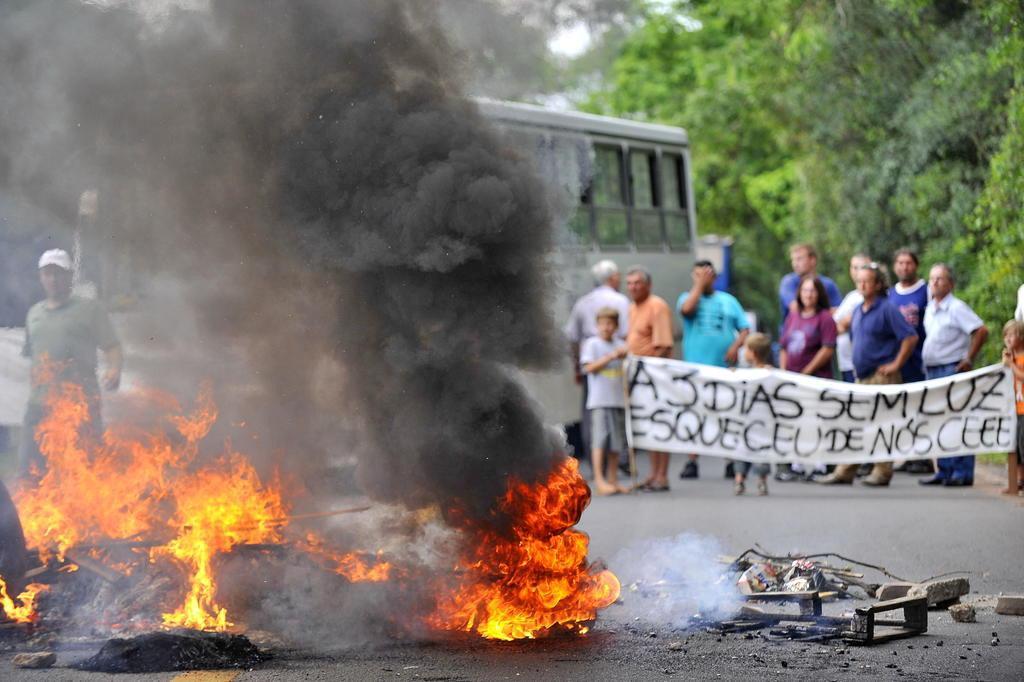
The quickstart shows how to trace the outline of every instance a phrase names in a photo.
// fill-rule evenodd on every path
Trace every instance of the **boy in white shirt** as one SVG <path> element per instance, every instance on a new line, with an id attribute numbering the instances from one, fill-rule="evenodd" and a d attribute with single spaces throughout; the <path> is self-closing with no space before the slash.
<path id="1" fill-rule="evenodd" d="M 615 335 L 619 322 L 619 313 L 615 308 L 605 307 L 598 310 L 596 317 L 597 335 L 585 340 L 580 351 L 580 364 L 588 382 L 587 409 L 591 417 L 591 442 L 595 492 L 600 495 L 611 495 L 629 491 L 617 483 L 617 465 L 619 454 L 626 448 L 625 415 L 625 404 L 623 380 L 623 359 L 627 353 L 627 348 Z"/>

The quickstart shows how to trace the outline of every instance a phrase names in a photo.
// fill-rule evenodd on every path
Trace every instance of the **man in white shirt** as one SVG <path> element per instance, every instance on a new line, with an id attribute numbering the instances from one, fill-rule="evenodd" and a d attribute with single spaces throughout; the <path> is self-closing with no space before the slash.
<path id="1" fill-rule="evenodd" d="M 845 297 L 834 313 L 833 317 L 836 323 L 839 334 L 837 338 L 836 353 L 837 360 L 843 380 L 849 383 L 853 383 L 855 379 L 853 369 L 853 352 L 851 338 L 849 331 L 853 313 L 857 306 L 863 304 L 863 297 L 855 287 Z M 856 282 L 856 273 L 871 262 L 871 258 L 867 254 L 859 253 L 851 257 L 849 268 L 851 280 Z"/>
<path id="2" fill-rule="evenodd" d="M 970 370 L 988 335 L 988 331 L 980 317 L 964 302 L 952 295 L 955 282 L 950 268 L 945 263 L 937 263 L 930 269 L 929 282 L 931 297 L 925 310 L 924 325 L 926 336 L 922 352 L 927 379 L 939 378 Z M 932 477 L 918 481 L 923 485 L 968 486 L 973 484 L 974 455 L 938 458 L 936 472 Z"/>
<path id="3" fill-rule="evenodd" d="M 618 266 L 612 260 L 601 260 L 590 269 L 596 286 L 589 292 L 578 299 L 574 305 L 564 331 L 569 340 L 571 365 L 574 369 L 576 382 L 582 389 L 580 436 L 584 453 L 590 452 L 590 418 L 586 407 L 588 386 L 580 364 L 580 347 L 586 339 L 597 336 L 597 311 L 607 307 L 613 308 L 619 312 L 619 323 L 614 338 L 619 341 L 625 341 L 628 330 L 630 300 L 620 292 L 621 278 Z"/>
<path id="4" fill-rule="evenodd" d="M 598 310 L 605 307 L 615 308 L 620 313 L 620 323 L 614 337 L 624 341 L 628 331 L 628 315 L 630 303 L 629 298 L 620 292 L 621 278 L 617 265 L 612 260 L 602 260 L 593 266 L 591 270 L 596 286 L 589 292 L 578 299 L 574 305 L 564 331 L 570 342 L 574 364 L 578 364 L 579 347 L 584 340 L 597 335 L 596 318 Z"/>

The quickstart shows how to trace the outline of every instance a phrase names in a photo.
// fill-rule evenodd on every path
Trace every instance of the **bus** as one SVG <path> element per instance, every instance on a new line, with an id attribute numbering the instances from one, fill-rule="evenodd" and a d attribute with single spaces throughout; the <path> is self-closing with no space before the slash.
<path id="1" fill-rule="evenodd" d="M 652 275 L 654 292 L 673 306 L 679 294 L 691 287 L 691 269 L 698 256 L 714 262 L 723 279 L 715 285 L 728 288 L 730 241 L 711 237 L 698 242 L 690 168 L 689 138 L 685 129 L 570 111 L 557 111 L 529 104 L 477 99 L 482 114 L 499 128 L 508 144 L 522 154 L 528 155 L 553 195 L 558 215 L 556 246 L 551 256 L 552 271 L 558 274 L 558 292 L 553 311 L 557 322 L 567 321 L 573 303 L 594 286 L 589 268 L 603 258 L 613 260 L 624 274 L 629 265 L 643 265 Z M 569 428 L 580 420 L 580 394 L 568 362 L 568 346 L 565 365 L 553 372 L 523 372 L 523 382 L 542 407 L 545 421 Z"/>

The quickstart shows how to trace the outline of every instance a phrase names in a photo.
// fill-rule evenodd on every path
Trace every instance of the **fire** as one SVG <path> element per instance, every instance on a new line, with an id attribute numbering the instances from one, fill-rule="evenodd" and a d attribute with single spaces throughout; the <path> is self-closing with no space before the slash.
<path id="1" fill-rule="evenodd" d="M 89 404 L 80 387 L 64 383 L 48 397 L 48 414 L 36 431 L 47 466 L 37 482 L 16 492 L 15 499 L 29 546 L 36 548 L 44 562 L 89 554 L 102 562 L 104 547 L 129 545 L 133 560 L 116 568 L 128 572 L 148 562 L 181 576 L 180 589 L 170 592 L 162 614 L 144 614 L 169 626 L 222 631 L 233 626 L 226 607 L 218 601 L 217 557 L 243 545 L 290 544 L 349 582 L 393 582 L 399 589 L 409 580 L 428 580 L 439 596 L 426 624 L 436 629 L 471 632 L 487 638 L 508 640 L 541 637 L 557 629 L 584 634 L 599 610 L 617 600 L 620 587 L 615 575 L 587 563 L 588 536 L 573 529 L 591 498 L 574 459 L 559 461 L 545 481 L 529 484 L 513 479 L 497 505 L 496 516 L 503 524 L 464 521 L 458 525 L 465 542 L 449 579 L 429 578 L 423 571 L 387 560 L 382 552 L 337 552 L 313 534 L 298 538 L 284 536 L 290 520 L 338 514 L 334 511 L 291 517 L 278 480 L 264 481 L 243 454 L 232 451 L 213 461 L 199 461 L 199 444 L 209 433 L 218 415 L 208 390 L 201 393 L 193 412 L 185 414 L 175 401 L 159 394 L 145 394 L 150 406 L 171 412 L 153 429 L 115 427 L 98 434 L 89 429 Z M 44 586 L 32 585 L 13 600 L 0 580 L 0 599 L 7 617 L 24 622 L 35 618 L 35 599 Z"/>
<path id="2" fill-rule="evenodd" d="M 374 563 L 370 564 L 363 557 L 361 553 L 354 552 L 343 555 L 337 561 L 337 565 L 334 571 L 351 582 L 379 582 L 388 580 L 391 574 L 392 564 L 382 560 L 383 552 L 378 551 L 374 558 Z"/>
<path id="3" fill-rule="evenodd" d="M 24 591 L 20 593 L 16 599 L 12 599 L 8 594 L 6 582 L 0 576 L 0 603 L 7 618 L 13 622 L 24 623 L 34 622 L 38 616 L 35 606 L 36 599 L 39 593 L 48 590 L 47 586 L 35 583 L 28 585 Z"/>
<path id="4" fill-rule="evenodd" d="M 179 475 L 195 458 L 197 444 L 208 432 L 216 418 L 216 411 L 207 393 L 201 394 L 195 413 L 175 417 L 172 421 L 183 439 L 172 440 L 168 433 L 146 434 L 137 438 L 107 430 L 102 439 L 83 433 L 89 416 L 88 403 L 81 387 L 63 383 L 48 399 L 49 413 L 37 428 L 40 451 L 47 462 L 47 470 L 37 484 L 15 493 L 15 500 L 28 544 L 39 549 L 43 561 L 55 553 L 62 560 L 65 552 L 74 546 L 111 538 L 129 538 L 149 534 L 166 524 L 168 502 L 172 501 L 176 491 L 187 486 Z"/>
<path id="5" fill-rule="evenodd" d="M 383 582 L 395 577 L 392 564 L 383 560 L 384 552 L 380 549 L 374 554 L 363 552 L 353 552 L 343 553 L 334 551 L 327 547 L 322 539 L 314 533 L 308 533 L 302 542 L 296 544 L 308 554 L 319 558 L 326 568 L 343 577 L 350 582 Z"/>
<path id="6" fill-rule="evenodd" d="M 282 540 L 280 533 L 281 519 L 287 512 L 277 489 L 264 487 L 254 469 L 241 455 L 235 453 L 220 461 L 220 469 L 197 472 L 187 486 L 175 492 L 177 511 L 171 522 L 179 530 L 179 535 L 165 546 L 153 550 L 152 556 L 169 555 L 191 568 L 190 589 L 184 604 L 175 611 L 163 614 L 164 625 L 190 628 L 223 630 L 233 624 L 227 621 L 227 611 L 215 603 L 216 586 L 211 562 L 217 553 L 226 553 L 239 544 L 278 542 Z"/>
<path id="7" fill-rule="evenodd" d="M 492 529 L 477 529 L 455 570 L 459 578 L 456 587 L 439 600 L 436 611 L 427 619 L 430 625 L 441 629 L 474 632 L 486 638 L 509 640 L 541 637 L 558 628 L 583 634 L 599 610 L 611 604 L 618 598 L 620 587 L 618 580 L 609 570 L 596 570 L 587 564 L 588 537 L 572 529 L 589 501 L 590 493 L 574 459 L 565 459 L 557 465 L 546 481 L 532 485 L 513 480 L 499 506 L 499 511 L 513 520 L 510 533 L 500 533 Z"/>
<path id="8" fill-rule="evenodd" d="M 217 604 L 213 557 L 240 544 L 278 542 L 287 508 L 276 485 L 265 486 L 248 460 L 234 452 L 205 467 L 196 466 L 197 443 L 207 435 L 218 414 L 207 391 L 202 393 L 192 414 L 175 414 L 165 420 L 176 432 L 137 433 L 109 429 L 99 438 L 83 432 L 88 421 L 88 403 L 80 387 L 64 383 L 48 397 L 48 414 L 36 431 L 47 468 L 39 481 L 14 495 L 29 546 L 38 548 L 44 561 L 53 556 L 62 560 L 68 550 L 116 539 L 140 539 L 152 545 L 149 560 L 171 559 L 187 577 L 188 588 L 181 606 L 163 616 L 165 624 L 203 629 L 225 629 L 230 626 L 225 609 Z M 150 398 L 169 405 L 174 402 L 154 395 Z"/>

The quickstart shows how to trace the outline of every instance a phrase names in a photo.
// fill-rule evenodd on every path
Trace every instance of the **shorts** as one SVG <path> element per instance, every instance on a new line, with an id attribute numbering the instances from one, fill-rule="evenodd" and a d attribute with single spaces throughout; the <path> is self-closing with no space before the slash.
<path id="1" fill-rule="evenodd" d="M 589 410 L 591 421 L 591 447 L 620 453 L 626 451 L 625 408 L 598 407 Z"/>
<path id="2" fill-rule="evenodd" d="M 755 464 L 748 461 L 739 460 L 734 462 L 735 471 L 745 477 L 753 468 L 754 473 L 760 477 L 764 477 L 767 476 L 770 470 L 769 464 L 762 462 Z"/>
<path id="3" fill-rule="evenodd" d="M 1016 443 L 1016 451 L 1018 463 L 1024 465 L 1024 415 L 1017 415 L 1017 428 L 1015 441 Z"/>

